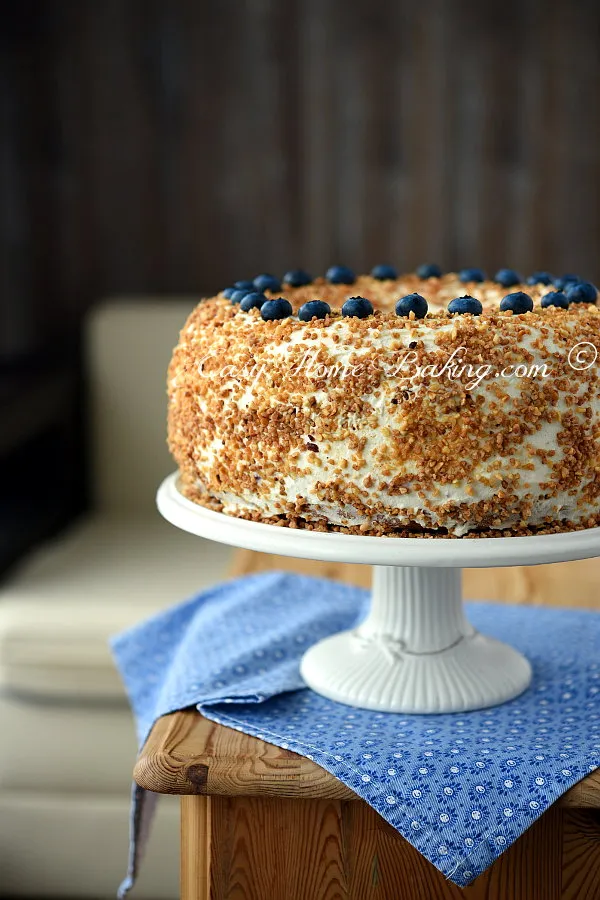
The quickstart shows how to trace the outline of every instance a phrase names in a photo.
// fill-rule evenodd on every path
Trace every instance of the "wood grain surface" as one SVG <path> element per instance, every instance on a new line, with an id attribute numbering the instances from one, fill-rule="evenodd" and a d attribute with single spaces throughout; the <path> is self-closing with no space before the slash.
<path id="1" fill-rule="evenodd" d="M 367 804 L 323 799 L 304 802 L 281 798 L 182 797 L 182 833 L 184 837 L 182 900 L 389 900 L 595 900 L 600 896 L 597 875 L 598 833 L 593 837 L 594 824 L 587 816 L 576 816 L 555 806 L 542 817 L 468 888 L 462 889 L 449 882 Z M 211 826 L 210 843 L 202 843 L 207 820 Z"/>
<path id="2" fill-rule="evenodd" d="M 600 559 L 595 559 L 547 565 L 463 570 L 463 592 L 465 599 L 478 600 L 488 600 L 518 604 L 596 609 L 600 611 Z M 232 574 L 238 576 L 273 569 L 295 572 L 332 579 L 364 587 L 370 587 L 372 571 L 370 566 L 313 561 L 243 550 L 238 550 L 235 556 Z"/>
<path id="3" fill-rule="evenodd" d="M 600 811 L 580 813 L 582 812 L 570 811 L 565 814 L 563 826 L 562 871 L 562 893 L 561 900 L 597 900 L 600 896 Z"/>
<path id="4" fill-rule="evenodd" d="M 182 798 L 181 807 L 181 832 L 180 883 L 181 897 L 190 900 L 211 900 L 211 885 L 212 813 L 213 805 L 210 798 L 196 797 L 192 798 Z"/>
<path id="5" fill-rule="evenodd" d="M 161 793 L 237 796 L 262 796 L 332 798 L 343 800 L 356 798 L 352 791 L 316 764 L 294 753 L 205 720 L 194 710 L 186 710 L 162 718 L 156 723 L 136 765 L 134 776 L 140 785 Z M 509 602 L 600 608 L 600 559 L 555 565 L 481 570 L 464 570 L 464 589 L 467 597 L 503 599 Z M 367 586 L 372 573 L 369 566 L 313 562 L 238 550 L 231 574 L 237 576 L 275 568 L 311 574 Z M 589 775 L 561 797 L 558 804 L 572 808 L 600 808 L 600 770 Z"/>
<path id="6" fill-rule="evenodd" d="M 196 709 L 188 709 L 162 717 L 157 721 L 136 764 L 133 777 L 140 786 L 159 793 L 186 795 L 191 794 L 233 796 L 262 796 L 298 798 L 360 799 L 349 788 L 315 763 L 288 750 L 284 750 L 233 729 L 216 724 L 200 716 Z M 561 796 L 557 803 L 563 807 L 600 809 L 600 770 L 596 770 Z"/>
<path id="7" fill-rule="evenodd" d="M 600 22 L 600 5 L 594 0 L 486 0 L 419 0 L 278 0 L 201 2 L 30 0 L 3 4 L 3 52 L 0 67 L 4 132 L 0 255 L 4 264 L 3 296 L 15 305 L 0 304 L 0 344 L 32 341 L 70 325 L 94 299 L 109 292 L 184 293 L 216 289 L 265 269 L 280 273 L 298 264 L 320 273 L 335 261 L 364 270 L 387 259 L 405 269 L 431 259 L 446 267 L 477 265 L 578 272 L 595 281 L 600 277 L 598 195 L 600 184 L 597 30 Z"/>

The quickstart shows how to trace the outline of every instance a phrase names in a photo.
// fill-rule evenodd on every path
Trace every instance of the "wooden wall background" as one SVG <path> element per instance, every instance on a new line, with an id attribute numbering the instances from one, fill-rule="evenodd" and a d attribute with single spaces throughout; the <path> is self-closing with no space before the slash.
<path id="1" fill-rule="evenodd" d="M 231 0 L 4 0 L 1 5 L 0 122 L 3 133 L 0 170 L 1 351 L 10 355 L 77 324 L 85 307 L 109 292 L 206 292 L 262 270 L 278 272 L 298 264 L 320 273 L 334 260 L 362 269 L 385 259 L 407 268 L 428 259 L 449 268 L 464 265 L 571 270 L 599 279 L 600 209 L 599 3 L 587 0 Z"/>

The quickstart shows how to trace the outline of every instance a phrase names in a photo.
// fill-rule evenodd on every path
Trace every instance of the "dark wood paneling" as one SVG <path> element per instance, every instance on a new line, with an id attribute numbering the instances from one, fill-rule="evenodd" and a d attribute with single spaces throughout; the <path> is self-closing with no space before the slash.
<path id="1" fill-rule="evenodd" d="M 334 259 L 363 269 L 382 259 L 407 268 L 430 258 L 449 268 L 464 265 L 572 270 L 599 279 L 600 205 L 598 4 L 591 1 L 522 0 L 389 2 L 385 0 L 169 0 L 48 0 L 1 6 L 8 15 L 0 74 L 3 139 L 1 252 L 4 261 L 2 322 L 15 331 L 14 348 L 76 322 L 87 304 L 108 291 L 207 291 L 263 269 L 279 272 L 299 263 L 319 273 Z"/>

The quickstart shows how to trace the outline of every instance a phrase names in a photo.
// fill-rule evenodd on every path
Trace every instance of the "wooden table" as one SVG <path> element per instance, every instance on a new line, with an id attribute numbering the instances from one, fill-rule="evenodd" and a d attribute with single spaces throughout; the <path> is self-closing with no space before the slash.
<path id="1" fill-rule="evenodd" d="M 139 785 L 157 792 L 182 795 L 181 900 L 453 900 L 600 900 L 600 771 L 594 772 L 572 788 L 472 885 L 464 890 L 450 883 L 370 807 L 330 774 L 306 758 L 205 720 L 193 709 L 160 718 L 154 727 L 134 770 Z M 538 567 L 465 571 L 464 592 L 468 598 L 504 599 L 508 602 L 600 608 L 600 560 Z M 371 573 L 369 567 L 307 562 L 242 551 L 237 556 L 234 574 L 246 574 L 274 567 L 330 577 L 365 586 Z"/>

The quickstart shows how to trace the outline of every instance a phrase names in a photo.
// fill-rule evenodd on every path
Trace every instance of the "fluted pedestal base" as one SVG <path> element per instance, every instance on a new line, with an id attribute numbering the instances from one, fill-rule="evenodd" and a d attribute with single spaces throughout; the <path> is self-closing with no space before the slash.
<path id="1" fill-rule="evenodd" d="M 391 712 L 416 713 L 439 713 L 464 711 L 491 706 L 510 700 L 528 687 L 531 679 L 531 666 L 523 656 L 505 644 L 477 633 L 465 618 L 461 595 L 461 570 L 456 568 L 436 568 L 375 566 L 374 573 L 372 603 L 368 617 L 357 629 L 337 634 L 314 645 L 302 658 L 301 673 L 309 687 L 326 697 L 352 706 Z"/>

